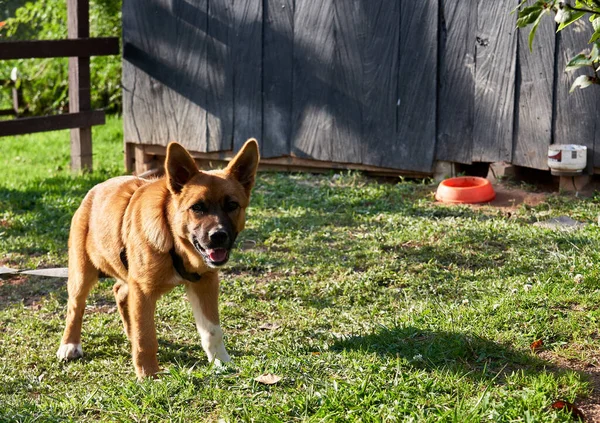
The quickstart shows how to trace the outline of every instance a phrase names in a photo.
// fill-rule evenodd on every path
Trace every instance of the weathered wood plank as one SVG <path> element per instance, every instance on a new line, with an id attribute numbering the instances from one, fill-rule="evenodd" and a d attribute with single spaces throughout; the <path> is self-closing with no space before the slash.
<path id="1" fill-rule="evenodd" d="M 263 9 L 262 2 L 250 0 L 236 0 L 233 11 L 233 19 L 235 23 L 235 32 L 232 58 L 233 62 L 233 79 L 234 93 L 233 116 L 233 147 L 235 151 L 239 150 L 247 139 L 252 138 L 262 141 L 262 114 L 263 110 L 262 101 L 262 65 Z"/>
<path id="2" fill-rule="evenodd" d="M 234 95 L 232 45 L 234 42 L 234 18 L 233 14 L 234 0 L 210 0 L 208 8 L 207 42 L 207 76 L 208 88 L 206 108 L 208 112 L 207 117 L 207 138 L 209 146 L 209 151 L 227 150 L 232 148 L 233 139 Z"/>
<path id="3" fill-rule="evenodd" d="M 150 1 L 128 0 L 123 4 L 123 30 L 124 46 L 123 77 L 124 131 L 125 141 L 149 144 L 165 144 L 171 141 L 177 141 L 192 149 L 199 151 L 212 151 L 219 149 L 219 145 L 210 145 L 207 141 L 207 127 L 206 118 L 208 105 L 207 98 L 208 89 L 206 53 L 208 18 L 208 0 L 200 0 L 193 3 L 179 2 L 173 4 L 168 0 L 154 0 Z"/>
<path id="4" fill-rule="evenodd" d="M 418 2 L 401 2 L 400 11 L 400 53 L 398 75 L 397 128 L 396 143 L 387 146 L 381 158 L 380 165 L 386 167 L 394 167 L 409 170 L 428 172 L 432 170 L 435 147 L 437 71 L 438 0 L 430 0 Z"/>
<path id="5" fill-rule="evenodd" d="M 10 275 L 19 273 L 20 272 L 16 269 L 9 268 L 2 266 L 0 266 L 0 275 Z"/>
<path id="6" fill-rule="evenodd" d="M 440 62 L 440 79 L 438 113 L 438 128 L 436 150 L 436 159 L 440 160 L 470 164 L 472 157 L 472 137 L 475 89 L 475 34 L 477 18 L 477 10 L 470 3 L 463 0 L 440 0 L 441 7 Z"/>
<path id="7" fill-rule="evenodd" d="M 57 278 L 68 278 L 68 268 L 50 268 L 46 269 L 40 269 L 26 270 L 19 272 L 21 274 L 37 276 L 41 276 Z"/>
<path id="8" fill-rule="evenodd" d="M 324 0 L 316 2 L 311 0 L 296 0 L 294 20 L 293 73 L 292 136 L 292 153 L 300 157 L 308 157 L 319 160 L 329 160 L 334 156 L 336 147 L 332 142 L 332 127 L 334 123 L 332 112 L 330 108 L 333 73 L 333 61 L 335 45 L 334 34 L 334 0 Z"/>
<path id="9" fill-rule="evenodd" d="M 576 89 L 569 94 L 570 87 L 577 76 L 590 72 L 586 70 L 565 72 L 566 64 L 575 56 L 588 46 L 588 42 L 590 35 L 589 24 L 582 19 L 559 33 L 558 42 L 556 105 L 554 144 L 574 144 L 585 145 L 588 149 L 587 171 L 592 175 L 594 166 L 600 166 L 600 152 L 595 146 L 600 147 L 600 141 L 596 127 L 598 123 L 599 98 L 597 90 L 593 87 L 582 89 Z"/>
<path id="10" fill-rule="evenodd" d="M 103 110 L 96 110 L 94 111 L 88 111 L 77 113 L 67 113 L 58 115 L 22 118 L 0 121 L 0 136 L 8 136 L 67 129 L 74 128 L 83 128 L 98 125 L 103 125 L 105 122 L 105 115 Z"/>
<path id="11" fill-rule="evenodd" d="M 398 57 L 400 34 L 399 24 L 400 18 L 400 2 L 389 2 L 385 0 L 374 0 L 369 2 L 363 2 L 363 8 L 362 12 L 365 20 L 363 29 L 365 40 L 362 47 L 363 65 L 363 93 L 361 109 L 363 117 L 363 133 L 364 147 L 362 153 L 362 163 L 372 165 L 378 165 L 382 163 L 381 155 L 396 143 L 397 99 L 398 87 Z"/>
<path id="12" fill-rule="evenodd" d="M 167 49 L 171 48 L 175 53 L 174 59 L 179 72 L 171 76 L 179 84 L 175 92 L 170 91 L 166 97 L 165 108 L 169 105 L 175 113 L 173 121 L 173 131 L 177 130 L 175 140 L 180 141 L 188 148 L 195 148 L 200 147 L 199 151 L 215 151 L 226 149 L 230 143 L 225 146 L 218 143 L 210 143 L 207 132 L 207 115 L 212 112 L 208 99 L 209 83 L 207 76 L 210 64 L 207 59 L 208 29 L 211 22 L 207 12 L 210 5 L 208 0 L 196 0 L 192 2 L 173 2 L 172 8 L 175 19 L 173 23 L 176 40 L 174 45 L 166 45 Z"/>
<path id="13" fill-rule="evenodd" d="M 294 0 L 263 0 L 264 6 L 263 29 L 264 33 L 263 56 L 263 137 L 261 144 L 261 155 L 265 158 L 291 154 L 292 97 L 294 4 Z"/>
<path id="14" fill-rule="evenodd" d="M 333 147 L 330 160 L 350 163 L 362 163 L 362 155 L 364 136 L 362 123 L 363 105 L 363 40 L 365 32 L 365 18 L 362 6 L 364 2 L 359 0 L 349 0 L 344 2 L 335 2 L 333 11 L 335 42 L 335 47 L 333 59 L 333 76 L 331 83 L 332 90 L 329 104 L 333 120 L 331 143 Z"/>
<path id="15" fill-rule="evenodd" d="M 533 51 L 529 50 L 528 43 L 529 29 L 520 30 L 518 37 L 518 47 L 519 65 L 517 71 L 517 96 L 518 112 L 515 122 L 515 136 L 513 148 L 512 164 L 544 170 L 548 169 L 547 162 L 547 151 L 552 139 L 553 88 L 554 74 L 555 40 L 555 24 L 552 19 L 546 18 L 539 25 L 533 45 Z"/>
<path id="16" fill-rule="evenodd" d="M 115 37 L 107 37 L 105 38 L 90 38 L 59 40 L 14 41 L 6 41 L 0 42 L 0 60 L 35 58 L 74 57 L 84 57 L 110 55 L 114 55 L 119 54 L 119 39 Z"/>
<path id="17" fill-rule="evenodd" d="M 517 32 L 516 27 L 516 14 L 509 14 L 515 6 L 514 2 L 504 1 L 478 1 L 478 14 L 476 46 L 475 102 L 473 136 L 473 161 L 480 162 L 511 161 L 512 157 L 513 126 L 514 118 Z"/>

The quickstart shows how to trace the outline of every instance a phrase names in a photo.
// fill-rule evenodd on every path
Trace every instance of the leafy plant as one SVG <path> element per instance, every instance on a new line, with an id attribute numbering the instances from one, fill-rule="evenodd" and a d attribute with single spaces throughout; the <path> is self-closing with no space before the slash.
<path id="1" fill-rule="evenodd" d="M 570 60 L 566 67 L 566 72 L 585 68 L 592 68 L 593 75 L 581 75 L 577 77 L 571 87 L 571 92 L 576 88 L 585 88 L 595 84 L 600 84 L 600 78 L 598 73 L 600 69 L 600 0 L 575 0 L 574 6 L 568 1 L 550 0 L 552 1 L 537 0 L 529 5 L 530 0 L 523 0 L 518 7 L 518 14 L 517 27 L 521 28 L 531 26 L 528 42 L 530 50 L 538 27 L 543 17 L 554 13 L 554 20 L 558 25 L 557 32 L 562 30 L 579 20 L 587 16 L 592 27 L 593 32 L 589 42 L 592 46 L 591 50 L 583 51 Z"/>
<path id="2" fill-rule="evenodd" d="M 27 59 L 0 61 L 0 80 L 8 80 L 13 69 L 17 68 L 24 102 L 23 106 L 27 113 L 36 115 L 63 112 L 68 109 L 68 58 L 51 58 L 49 59 Z M 0 40 L 67 39 L 67 17 L 66 2 L 62 0 L 41 0 L 34 2 L 29 2 L 17 9 L 13 16 L 6 20 L 0 31 Z M 120 89 L 121 61 L 119 56 L 92 57 L 90 63 L 92 88 L 91 92 L 92 108 L 105 108 L 108 112 L 119 112 L 122 107 Z M 121 0 L 91 0 L 90 5 L 90 36 L 121 36 Z M 7 99 L 6 90 L 2 90 L 5 96 L 0 98 L 0 109 Z"/>

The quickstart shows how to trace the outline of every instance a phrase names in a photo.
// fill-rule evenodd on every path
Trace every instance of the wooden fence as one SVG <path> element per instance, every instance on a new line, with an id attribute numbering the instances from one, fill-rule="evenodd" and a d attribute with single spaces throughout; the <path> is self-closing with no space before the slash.
<path id="1" fill-rule="evenodd" d="M 0 42 L 0 60 L 38 58 L 69 57 L 69 113 L 49 116 L 24 117 L 0 121 L 0 136 L 16 135 L 71 128 L 71 169 L 76 170 L 92 170 L 92 145 L 91 126 L 105 123 L 104 110 L 91 110 L 90 83 L 90 56 L 119 54 L 119 38 L 89 38 L 89 0 L 67 0 L 68 20 L 68 40 L 59 40 L 9 41 Z"/>
<path id="2" fill-rule="evenodd" d="M 600 165 L 600 118 L 600 93 L 592 88 L 567 94 L 574 75 L 563 73 L 567 59 L 586 46 L 591 31 L 577 27 L 554 36 L 554 22 L 549 18 L 541 24 L 531 53 L 527 46 L 528 31 L 516 31 L 516 14 L 509 14 L 518 1 L 460 0 L 188 0 L 125 0 L 123 10 L 124 58 L 124 127 L 130 166 L 148 164 L 152 155 L 161 154 L 168 141 L 177 140 L 206 160 L 227 157 L 249 137 L 259 138 L 265 163 L 377 169 L 405 172 L 430 173 L 436 160 L 463 163 L 503 161 L 532 168 L 546 169 L 547 146 L 553 143 L 577 143 L 589 146 L 589 172 Z"/>

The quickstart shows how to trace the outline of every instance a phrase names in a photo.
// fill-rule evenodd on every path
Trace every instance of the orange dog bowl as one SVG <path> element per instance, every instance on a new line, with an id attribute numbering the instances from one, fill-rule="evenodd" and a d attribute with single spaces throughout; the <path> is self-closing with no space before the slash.
<path id="1" fill-rule="evenodd" d="M 447 203 L 481 203 L 488 202 L 494 199 L 496 195 L 491 183 L 486 178 L 466 176 L 464 177 L 457 177 L 444 180 L 438 186 L 435 198 L 439 201 Z"/>

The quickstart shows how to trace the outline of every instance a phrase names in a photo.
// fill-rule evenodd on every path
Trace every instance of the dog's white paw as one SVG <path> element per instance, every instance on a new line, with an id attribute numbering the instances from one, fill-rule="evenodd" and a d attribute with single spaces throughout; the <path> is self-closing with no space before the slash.
<path id="1" fill-rule="evenodd" d="M 214 365 L 218 367 L 225 367 L 226 364 L 233 364 L 232 361 L 231 357 L 225 351 L 224 355 L 222 354 L 221 354 L 214 358 Z"/>
<path id="2" fill-rule="evenodd" d="M 214 362 L 214 366 L 221 367 L 227 363 L 231 363 L 232 359 L 226 350 L 221 338 L 220 342 L 216 345 L 211 345 L 207 352 L 209 362 Z"/>
<path id="3" fill-rule="evenodd" d="M 61 344 L 56 354 L 58 359 L 66 361 L 67 360 L 71 360 L 79 358 L 83 356 L 83 353 L 81 344 Z"/>

